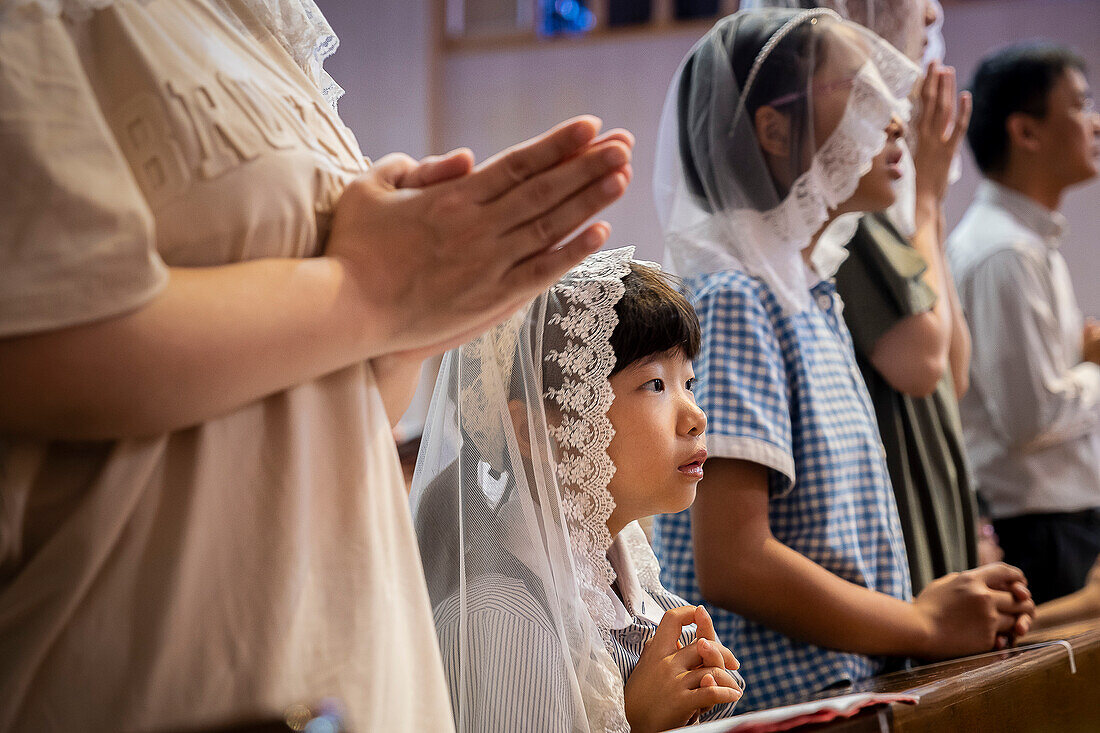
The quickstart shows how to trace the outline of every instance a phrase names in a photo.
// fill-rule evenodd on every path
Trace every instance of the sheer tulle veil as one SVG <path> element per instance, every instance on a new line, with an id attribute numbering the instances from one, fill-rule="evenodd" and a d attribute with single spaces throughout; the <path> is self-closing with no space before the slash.
<path id="1" fill-rule="evenodd" d="M 445 355 L 432 400 L 412 487 L 411 505 L 459 731 L 508 730 L 519 724 L 534 729 L 574 731 L 626 731 L 622 677 L 606 646 L 614 619 L 611 584 L 616 579 L 607 555 L 612 540 L 606 524 L 615 504 L 607 488 L 615 468 L 606 451 L 614 432 L 606 413 L 614 396 L 608 378 L 616 362 L 610 339 L 618 321 L 615 308 L 623 293 L 633 247 L 593 254 L 520 313 L 478 339 Z M 659 584 L 657 563 L 641 530 L 633 523 L 622 532 L 643 587 Z"/>
<path id="2" fill-rule="evenodd" d="M 685 57 L 668 92 L 660 124 L 654 185 L 657 212 L 665 235 L 666 257 L 675 273 L 685 276 L 737 268 L 766 281 L 786 311 L 798 312 L 809 304 L 810 277 L 801 255 L 838 205 L 849 199 L 887 140 L 885 129 L 893 117 L 908 118 L 908 94 L 920 72 L 914 64 L 876 35 L 826 9 L 798 10 L 771 9 L 739 12 L 718 22 Z M 784 170 L 769 162 L 754 128 L 754 113 L 766 105 L 782 111 L 789 122 Z M 826 104 L 843 103 L 843 115 L 818 146 L 814 127 L 818 97 Z M 850 234 L 855 217 L 843 217 L 822 238 L 843 243 Z"/>
<path id="3" fill-rule="evenodd" d="M 807 8 L 822 7 L 834 10 L 843 17 L 866 27 L 912 59 L 920 59 L 923 68 L 933 61 L 942 62 L 945 54 L 945 44 L 943 34 L 944 12 L 939 0 L 743 0 L 740 6 L 744 9 L 777 8 Z M 903 143 L 904 151 L 901 165 L 904 176 L 894 184 L 898 199 L 886 212 L 901 233 L 911 236 L 916 229 L 915 214 L 915 169 L 910 149 L 916 143 L 910 134 Z M 957 181 L 961 174 L 961 164 L 957 156 L 951 166 L 950 181 Z M 931 25 L 925 25 L 927 5 L 935 15 Z"/>

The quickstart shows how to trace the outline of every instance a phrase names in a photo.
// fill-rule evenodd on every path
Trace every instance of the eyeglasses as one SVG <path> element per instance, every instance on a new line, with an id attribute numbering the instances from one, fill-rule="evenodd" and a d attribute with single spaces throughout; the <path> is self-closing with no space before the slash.
<path id="1" fill-rule="evenodd" d="M 818 94 L 828 94 L 841 89 L 851 86 L 858 75 L 858 73 L 845 78 L 831 83 L 812 86 L 809 90 L 796 92 L 780 96 L 763 105 L 768 106 L 776 107 L 788 104 L 808 95 L 811 92 Z"/>

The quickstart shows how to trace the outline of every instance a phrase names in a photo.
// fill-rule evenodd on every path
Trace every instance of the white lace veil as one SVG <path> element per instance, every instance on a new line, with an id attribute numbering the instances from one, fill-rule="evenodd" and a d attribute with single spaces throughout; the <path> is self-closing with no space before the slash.
<path id="1" fill-rule="evenodd" d="M 920 58 L 925 53 L 940 53 L 935 58 L 942 59 L 942 8 L 936 0 L 928 0 L 937 10 L 937 22 L 925 28 L 925 0 L 741 0 L 740 9 L 784 8 L 795 9 L 828 8 L 834 11 L 843 18 L 859 24 L 872 31 L 912 59 Z M 924 53 L 921 48 L 923 41 L 927 41 Z"/>
<path id="2" fill-rule="evenodd" d="M 313 0 L 236 0 L 228 5 L 243 5 L 256 15 L 263 25 L 285 49 L 321 91 L 326 100 L 334 108 L 344 91 L 323 68 L 323 62 L 337 50 L 339 41 L 333 30 Z"/>
<path id="3" fill-rule="evenodd" d="M 887 140 L 885 129 L 892 117 L 908 118 L 907 96 L 920 71 L 912 62 L 871 32 L 826 9 L 799 10 L 771 9 L 743 11 L 719 21 L 686 55 L 668 92 L 660 126 L 654 184 L 657 213 L 665 235 L 667 259 L 675 273 L 685 276 L 736 268 L 765 281 L 788 313 L 802 311 L 809 302 L 810 276 L 800 255 L 837 206 L 849 198 Z M 769 165 L 754 128 L 755 110 L 766 105 L 782 111 L 789 121 L 786 171 Z M 844 104 L 840 120 L 819 147 L 815 146 L 815 98 L 824 104 Z M 856 217 L 842 217 L 823 238 L 842 243 L 850 237 Z M 778 184 L 775 174 L 785 174 L 791 185 Z M 840 260 L 827 264 L 834 271 Z"/>
<path id="4" fill-rule="evenodd" d="M 927 44 L 924 49 L 921 65 L 925 66 L 933 60 L 943 62 L 946 50 L 942 29 L 944 24 L 944 10 L 939 0 L 928 0 L 935 10 L 936 19 L 926 30 Z"/>
<path id="5" fill-rule="evenodd" d="M 605 524 L 615 505 L 607 487 L 615 469 L 606 450 L 614 433 L 606 412 L 613 398 L 609 377 L 616 362 L 610 339 L 618 321 L 614 307 L 622 296 L 633 247 L 594 254 L 515 317 L 444 357 L 429 413 L 412 487 L 412 511 L 460 732 L 507 728 L 576 731 L 628 731 L 623 704 L 623 679 L 605 645 L 615 618 L 611 586 L 615 576 L 606 554 L 613 541 Z M 636 525 L 624 529 L 626 545 L 644 586 L 657 584 L 656 560 Z"/>
<path id="6" fill-rule="evenodd" d="M 945 44 L 943 34 L 944 12 L 939 0 L 743 0 L 741 8 L 804 8 L 823 7 L 832 9 L 845 18 L 865 26 L 912 59 L 920 58 L 922 70 L 932 61 L 942 61 L 945 54 Z M 910 149 L 913 140 L 911 135 L 909 140 L 903 141 L 902 176 L 894 185 L 897 201 L 887 210 L 887 214 L 899 231 L 910 237 L 915 231 L 915 170 Z M 834 244 L 829 242 L 815 250 L 815 260 L 836 257 Z M 925 26 L 925 2 L 935 10 L 935 20 L 931 25 Z M 952 165 L 950 181 L 956 181 L 961 173 L 960 161 L 957 156 Z M 925 42 L 922 50 L 917 44 L 922 38 Z"/>

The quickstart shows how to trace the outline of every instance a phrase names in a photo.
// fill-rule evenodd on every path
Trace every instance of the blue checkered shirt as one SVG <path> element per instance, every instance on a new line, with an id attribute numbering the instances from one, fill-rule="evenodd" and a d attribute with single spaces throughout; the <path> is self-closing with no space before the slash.
<path id="1" fill-rule="evenodd" d="M 802 313 L 786 315 L 766 284 L 739 271 L 694 276 L 686 281 L 701 322 L 704 346 L 695 363 L 697 401 L 708 416 L 707 441 L 711 456 L 748 460 L 769 467 L 769 521 L 772 534 L 779 540 L 844 579 L 903 600 L 911 596 L 906 552 L 873 408 L 859 372 L 833 284 L 825 281 L 812 288 L 813 304 Z M 884 660 L 829 650 L 796 640 L 727 611 L 709 606 L 720 638 L 738 657 L 748 688 L 738 707 L 742 711 L 774 706 L 847 680 L 857 680 L 882 671 Z M 666 588 L 693 603 L 703 603 L 694 572 L 690 511 L 656 518 L 654 543 Z"/>

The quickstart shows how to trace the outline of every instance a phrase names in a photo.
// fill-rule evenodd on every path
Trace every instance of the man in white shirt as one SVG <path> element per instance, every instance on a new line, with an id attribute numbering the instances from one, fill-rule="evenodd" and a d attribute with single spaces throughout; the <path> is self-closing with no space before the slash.
<path id="1" fill-rule="evenodd" d="M 1081 59 L 1063 46 L 1029 43 L 1004 48 L 982 61 L 971 85 L 975 105 L 967 139 L 985 178 L 970 208 L 948 241 L 948 253 L 972 333 L 971 388 L 960 404 L 966 442 L 981 494 L 987 502 L 1007 561 L 1025 570 L 1036 603 L 1080 589 L 1100 547 L 1100 326 L 1084 320 L 1076 302 L 1067 266 L 1058 249 L 1065 227 L 1058 210 L 1065 190 L 1096 176 L 1100 142 L 1100 116 L 1094 110 Z"/>

